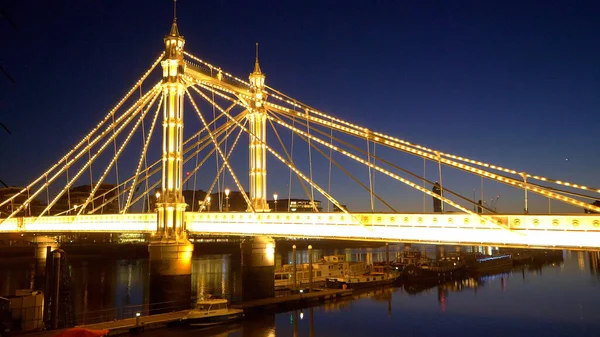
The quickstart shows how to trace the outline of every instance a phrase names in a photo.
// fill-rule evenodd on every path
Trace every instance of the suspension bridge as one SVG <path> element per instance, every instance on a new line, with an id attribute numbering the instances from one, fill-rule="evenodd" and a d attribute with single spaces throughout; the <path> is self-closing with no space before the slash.
<path id="1" fill-rule="evenodd" d="M 599 200 L 600 188 L 524 172 L 434 149 L 364 127 L 320 111 L 267 85 L 258 60 L 258 44 L 254 68 L 247 81 L 186 51 L 185 42 L 175 19 L 169 33 L 164 39 L 165 49 L 121 100 L 70 150 L 30 183 L 0 201 L 0 233 L 20 233 L 46 235 L 73 233 L 150 233 L 155 243 L 186 243 L 188 234 L 326 238 L 356 240 L 531 247 L 600 248 L 600 207 L 589 202 Z M 524 214 L 499 214 L 492 208 L 448 188 L 441 168 L 449 168 L 522 191 L 524 203 Z M 267 159 L 279 164 L 278 175 L 289 175 L 289 199 L 296 179 L 313 212 L 308 213 L 278 212 L 270 208 L 267 191 Z M 379 184 L 398 184 L 440 201 L 440 213 L 402 213 L 373 186 L 376 174 Z M 354 212 L 345 207 L 347 196 L 332 193 L 332 173 L 363 191 L 369 212 Z M 528 214 L 531 194 L 576 207 L 582 211 L 572 214 Z M 399 165 L 395 158 L 402 155 L 431 163 L 439 169 L 435 181 Z M 229 190 L 224 188 L 226 179 L 235 186 L 245 201 L 246 212 L 228 212 Z M 207 192 L 187 200 L 182 196 L 183 187 L 192 183 L 195 192 L 199 177 L 215 177 L 203 186 Z M 233 152 L 247 142 L 248 169 L 236 167 Z M 329 173 L 326 184 L 316 183 L 315 170 Z M 208 207 L 213 190 L 219 197 L 217 212 Z M 366 177 L 360 177 L 347 168 L 351 165 L 362 167 Z M 327 211 L 321 211 L 316 204 L 317 198 L 327 201 Z M 318 156 L 326 167 L 312 167 Z M 309 158 L 297 156 L 300 146 Z M 154 83 L 143 93 L 142 83 Z M 191 116 L 184 124 L 184 108 Z M 73 187 L 87 185 L 83 193 Z M 386 208 L 384 212 L 375 211 L 376 205 Z"/>

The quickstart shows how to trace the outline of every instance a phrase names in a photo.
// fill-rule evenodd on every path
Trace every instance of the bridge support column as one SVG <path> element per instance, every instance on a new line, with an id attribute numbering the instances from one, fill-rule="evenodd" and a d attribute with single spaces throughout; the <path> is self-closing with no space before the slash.
<path id="1" fill-rule="evenodd" d="M 193 246 L 188 240 L 185 225 L 185 210 L 187 205 L 182 194 L 183 156 L 184 101 L 185 87 L 182 82 L 182 77 L 185 71 L 185 64 L 183 60 L 183 49 L 185 42 L 184 38 L 179 33 L 176 20 L 174 20 L 169 34 L 164 38 L 165 46 L 165 57 L 161 62 L 163 73 L 162 91 L 163 95 L 163 124 L 162 187 L 156 194 L 157 229 L 149 246 L 150 272 L 150 308 L 153 313 L 189 309 L 191 297 L 191 265 Z"/>
<path id="2" fill-rule="evenodd" d="M 59 243 L 53 238 L 45 236 L 36 236 L 33 241 L 35 246 L 35 260 L 36 258 L 34 276 L 31 288 L 33 289 L 44 290 L 46 283 L 46 273 L 47 259 L 51 259 L 53 257 L 50 253 L 59 247 Z"/>
<path id="3" fill-rule="evenodd" d="M 270 237 L 258 236 L 251 239 L 245 239 L 241 244 L 242 270 L 242 295 L 244 301 L 273 297 L 275 293 L 274 282 L 274 274 L 275 270 L 274 263 L 275 241 Z"/>
<path id="4" fill-rule="evenodd" d="M 191 269 L 193 249 L 193 245 L 188 242 L 174 241 L 156 241 L 149 244 L 148 248 L 149 252 L 150 272 L 150 302 L 153 313 L 168 312 L 175 310 L 183 310 L 189 308 L 191 296 Z"/>

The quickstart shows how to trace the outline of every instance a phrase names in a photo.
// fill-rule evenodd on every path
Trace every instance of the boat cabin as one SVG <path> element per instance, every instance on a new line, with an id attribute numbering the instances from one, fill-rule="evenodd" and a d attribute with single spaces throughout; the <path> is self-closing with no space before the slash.
<path id="1" fill-rule="evenodd" d="M 344 255 L 333 255 L 329 256 L 324 256 L 323 259 L 327 262 L 333 263 L 346 262 L 346 259 Z"/>
<path id="2" fill-rule="evenodd" d="M 196 304 L 194 310 L 208 313 L 225 310 L 226 312 L 228 309 L 228 301 L 225 299 L 216 299 L 212 298 L 210 299 L 199 299 Z"/>

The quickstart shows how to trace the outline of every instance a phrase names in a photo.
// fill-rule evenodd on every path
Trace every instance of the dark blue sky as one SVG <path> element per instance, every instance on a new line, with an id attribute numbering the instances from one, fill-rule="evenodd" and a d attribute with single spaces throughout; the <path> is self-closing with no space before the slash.
<path id="1" fill-rule="evenodd" d="M 600 3 L 592 1 L 457 1 L 362 1 L 244 2 L 179 0 L 178 20 L 188 51 L 245 78 L 252 68 L 255 41 L 260 42 L 261 65 L 270 85 L 313 106 L 360 125 L 447 152 L 454 153 L 516 169 L 593 186 L 600 186 L 598 141 L 600 94 Z M 0 179 L 12 185 L 23 185 L 56 161 L 114 105 L 163 49 L 162 37 L 168 31 L 173 13 L 171 1 L 4 1 L 0 6 L 18 27 L 17 32 L 6 19 L 0 19 L 1 52 L 0 63 L 17 83 L 0 76 L 0 120 L 12 130 L 12 137 L 0 132 Z M 455 188 L 466 194 L 479 187 L 476 179 L 457 178 Z M 518 211 L 521 206 L 512 196 L 498 206 L 504 211 Z M 505 190 L 490 186 L 485 198 Z M 423 202 L 409 199 L 405 211 Z M 545 202 L 541 199 L 538 211 L 545 211 Z"/>

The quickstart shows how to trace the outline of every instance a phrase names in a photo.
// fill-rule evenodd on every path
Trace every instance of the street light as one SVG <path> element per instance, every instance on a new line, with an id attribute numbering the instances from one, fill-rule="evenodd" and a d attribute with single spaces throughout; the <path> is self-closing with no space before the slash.
<path id="1" fill-rule="evenodd" d="M 156 199 L 158 202 L 158 198 L 159 200 L 161 194 L 159 194 L 161 193 L 157 191 L 156 194 Z"/>
<path id="2" fill-rule="evenodd" d="M 211 204 L 211 197 L 209 196 L 207 196 L 206 201 L 207 206 L 206 209 L 207 207 L 207 212 L 210 212 Z"/>
<path id="3" fill-rule="evenodd" d="M 279 194 L 275 193 L 273 195 L 274 200 L 274 204 L 275 212 L 277 212 L 277 207 L 278 195 Z"/>
<path id="4" fill-rule="evenodd" d="M 226 198 L 226 204 L 225 211 L 228 212 L 229 212 L 229 196 L 230 192 L 229 188 L 226 188 L 224 192 L 225 192 Z"/>

